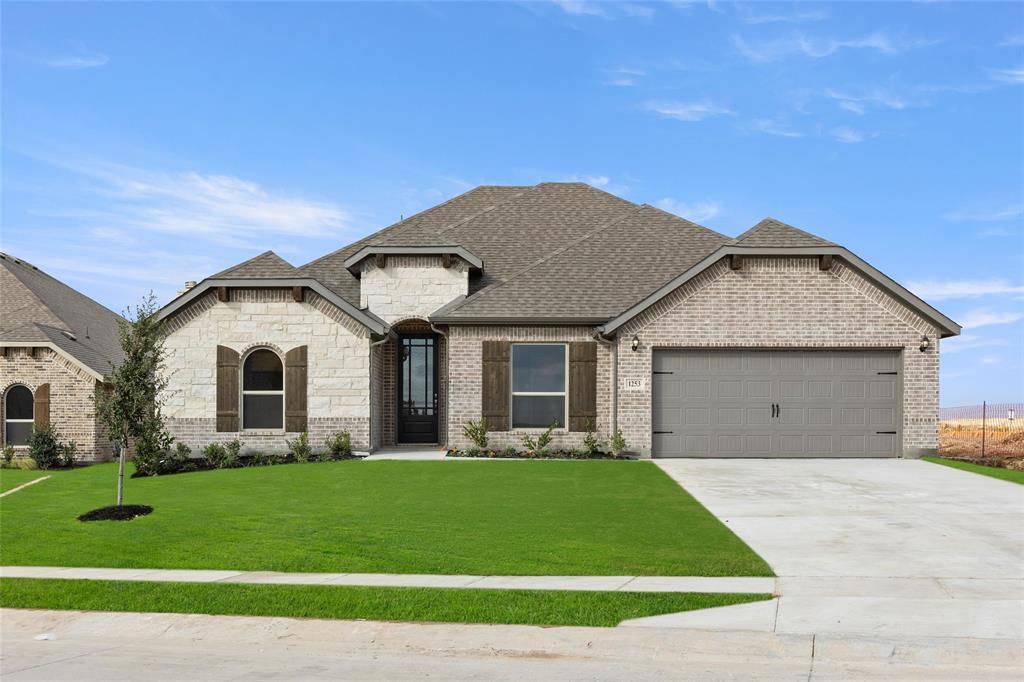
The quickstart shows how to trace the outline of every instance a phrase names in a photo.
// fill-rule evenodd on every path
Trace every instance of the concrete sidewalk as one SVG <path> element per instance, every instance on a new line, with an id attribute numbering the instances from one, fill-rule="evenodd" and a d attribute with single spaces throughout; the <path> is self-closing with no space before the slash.
<path id="1" fill-rule="evenodd" d="M 39 578 L 176 582 L 317 585 L 493 589 L 593 591 L 733 593 L 775 593 L 777 581 L 773 578 L 741 577 L 582 576 L 483 576 L 461 575 L 335 573 L 297 573 L 262 571 L 251 572 L 219 570 L 99 568 L 0 566 L 0 578 Z"/>
<path id="2" fill-rule="evenodd" d="M 1024 672 L 1024 657 L 1018 642 L 966 640 L 796 635 L 752 632 L 703 632 L 694 630 L 441 624 L 168 614 L 104 613 L 3 609 L 0 613 L 4 680 L 248 680 L 257 679 L 352 680 L 584 680 L 762 680 L 804 682 L 811 680 L 1019 680 Z"/>

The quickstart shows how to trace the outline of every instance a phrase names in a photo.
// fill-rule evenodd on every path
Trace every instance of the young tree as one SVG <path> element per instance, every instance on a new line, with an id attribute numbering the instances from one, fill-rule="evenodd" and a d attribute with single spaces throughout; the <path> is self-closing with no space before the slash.
<path id="1" fill-rule="evenodd" d="M 164 353 L 156 298 L 152 292 L 135 309 L 134 315 L 126 310 L 126 320 L 119 324 L 119 337 L 124 356 L 122 364 L 112 370 L 109 381 L 97 389 L 96 398 L 97 416 L 107 428 L 111 437 L 120 445 L 117 498 L 117 505 L 122 506 L 125 462 L 129 447 L 133 444 L 138 448 L 166 440 L 161 415 L 161 392 L 166 388 L 167 378 L 162 372 Z"/>

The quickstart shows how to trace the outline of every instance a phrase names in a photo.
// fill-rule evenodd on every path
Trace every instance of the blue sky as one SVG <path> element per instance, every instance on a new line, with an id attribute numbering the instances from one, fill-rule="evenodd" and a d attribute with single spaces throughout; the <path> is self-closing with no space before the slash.
<path id="1" fill-rule="evenodd" d="M 482 183 L 526 184 L 546 180 L 584 180 L 637 202 L 649 202 L 734 236 L 768 214 L 843 244 L 965 325 L 963 337 L 943 343 L 942 404 L 1022 400 L 1024 373 L 1024 5 L 1018 3 L 607 3 L 569 1 L 489 4 L 2 3 L 2 246 L 119 311 L 152 289 L 166 302 L 186 279 L 198 279 L 269 248 L 299 265 L 364 234 Z"/>

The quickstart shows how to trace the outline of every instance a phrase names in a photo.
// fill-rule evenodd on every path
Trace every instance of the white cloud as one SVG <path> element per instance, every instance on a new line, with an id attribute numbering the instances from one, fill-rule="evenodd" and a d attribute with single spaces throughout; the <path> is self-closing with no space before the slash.
<path id="1" fill-rule="evenodd" d="M 671 198 L 666 197 L 657 202 L 657 206 L 669 212 L 698 223 L 709 220 L 719 215 L 721 211 L 721 207 L 719 202 L 710 200 L 691 203 L 681 202 Z"/>
<path id="2" fill-rule="evenodd" d="M 88 208 L 76 208 L 62 212 L 36 211 L 50 215 L 76 219 L 91 229 L 146 231 L 188 235 L 237 246 L 251 243 L 254 237 L 269 235 L 296 237 L 315 237 L 338 236 L 349 227 L 352 218 L 348 212 L 332 202 L 311 200 L 265 189 L 257 183 L 233 176 L 212 174 L 206 175 L 193 171 L 175 173 L 153 172 L 129 166 L 107 163 L 82 164 L 55 162 L 53 163 L 89 181 Z"/>
<path id="3" fill-rule="evenodd" d="M 883 31 L 879 31 L 859 38 L 847 39 L 827 39 L 815 38 L 800 34 L 773 40 L 753 43 L 749 42 L 739 35 L 732 35 L 732 43 L 742 55 L 755 62 L 769 62 L 795 56 L 803 56 L 817 59 L 835 54 L 841 50 L 854 49 L 865 49 L 891 55 L 932 44 L 934 41 L 893 36 Z"/>
<path id="4" fill-rule="evenodd" d="M 1024 204 L 1012 204 L 993 209 L 968 209 L 951 212 L 943 216 L 946 220 L 956 222 L 996 222 L 1010 220 L 1015 220 L 1024 217 Z"/>
<path id="5" fill-rule="evenodd" d="M 644 104 L 643 108 L 659 115 L 681 121 L 691 122 L 700 121 L 710 117 L 725 115 L 735 115 L 735 112 L 723 106 L 707 100 L 689 102 L 675 101 L 649 101 Z"/>
<path id="6" fill-rule="evenodd" d="M 1018 68 L 1002 69 L 990 69 L 990 74 L 993 79 L 1001 82 L 1015 84 L 1024 84 L 1024 66 Z"/>
<path id="7" fill-rule="evenodd" d="M 1004 347 L 1010 345 L 1008 340 L 1000 338 L 987 338 L 965 333 L 958 336 L 942 340 L 940 344 L 940 350 L 943 355 L 984 348 Z"/>
<path id="8" fill-rule="evenodd" d="M 825 92 L 826 97 L 837 101 L 839 106 L 845 110 L 858 114 L 864 114 L 869 107 L 883 107 L 898 110 L 906 109 L 910 105 L 910 101 L 906 98 L 881 90 L 877 89 L 855 95 L 827 88 Z"/>
<path id="9" fill-rule="evenodd" d="M 604 10 L 595 3 L 584 0 L 553 0 L 551 1 L 567 14 L 574 15 L 607 16 Z"/>
<path id="10" fill-rule="evenodd" d="M 794 23 L 814 21 L 821 21 L 829 16 L 824 10 L 804 11 L 797 10 L 789 14 L 755 14 L 750 9 L 743 6 L 738 6 L 738 14 L 742 22 L 750 25 L 773 23 Z"/>
<path id="11" fill-rule="evenodd" d="M 972 329 L 985 326 L 1004 324 L 1011 324 L 1024 319 L 1024 312 L 1008 311 L 1000 312 L 987 308 L 980 308 L 969 311 L 961 318 L 961 325 L 966 329 Z"/>
<path id="12" fill-rule="evenodd" d="M 623 87 L 635 86 L 642 77 L 646 76 L 646 72 L 640 69 L 623 67 L 606 70 L 609 79 L 604 84 L 609 85 Z"/>
<path id="13" fill-rule="evenodd" d="M 800 132 L 771 119 L 755 119 L 751 125 L 751 127 L 754 131 L 770 135 L 791 138 L 798 138 L 803 137 L 803 133 Z"/>
<path id="14" fill-rule="evenodd" d="M 866 139 L 866 135 L 862 132 L 848 127 L 840 127 L 832 130 L 831 133 L 834 138 L 841 143 L 850 144 L 858 143 L 863 141 Z"/>
<path id="15" fill-rule="evenodd" d="M 646 5 L 637 4 L 633 2 L 625 2 L 617 6 L 628 16 L 646 18 L 652 17 L 655 13 L 654 8 Z"/>
<path id="16" fill-rule="evenodd" d="M 1012 295 L 1024 293 L 1024 285 L 1014 285 L 1005 280 L 997 279 L 983 280 L 912 281 L 907 283 L 907 288 L 922 298 L 930 300 L 941 300 L 963 298 L 976 298 L 984 296 L 1001 295 Z"/>
<path id="17" fill-rule="evenodd" d="M 989 365 L 993 364 L 997 364 L 999 362 L 999 358 L 992 356 L 987 356 L 979 358 L 978 362 L 981 364 Z"/>
<path id="18" fill-rule="evenodd" d="M 108 56 L 102 53 L 85 50 L 82 50 L 74 54 L 60 55 L 46 57 L 41 60 L 43 64 L 52 68 L 71 69 L 83 69 L 99 67 L 107 64 L 110 60 Z"/>

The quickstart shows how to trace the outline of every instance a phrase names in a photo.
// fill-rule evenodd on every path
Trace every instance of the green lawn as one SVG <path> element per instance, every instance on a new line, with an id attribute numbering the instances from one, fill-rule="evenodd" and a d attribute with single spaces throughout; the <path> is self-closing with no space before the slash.
<path id="1" fill-rule="evenodd" d="M 126 502 L 154 506 L 153 514 L 127 522 L 78 522 L 77 515 L 114 502 L 116 465 L 106 464 L 66 472 L 0 500 L 0 551 L 4 565 L 190 568 L 327 572 L 437 573 L 490 575 L 657 575 L 770 576 L 771 568 L 728 529 L 652 463 L 612 461 L 494 461 L 472 462 L 344 461 L 202 472 L 126 481 Z"/>
<path id="2" fill-rule="evenodd" d="M 327 618 L 513 624 L 614 626 L 623 620 L 667 613 L 744 603 L 772 598 L 766 594 L 720 594 L 444 589 L 292 585 L 266 585 L 27 579 L 0 579 L 0 607 L 58 609 Z"/>
<path id="3" fill-rule="evenodd" d="M 946 466 L 991 477 L 1024 485 L 1024 471 L 1018 471 L 995 467 L 985 466 L 956 460 L 952 460 L 935 457 L 923 457 L 927 461 Z"/>
<path id="4" fill-rule="evenodd" d="M 4 492 L 36 479 L 47 475 L 51 472 L 35 470 L 7 469 L 0 469 L 0 492 Z"/>

